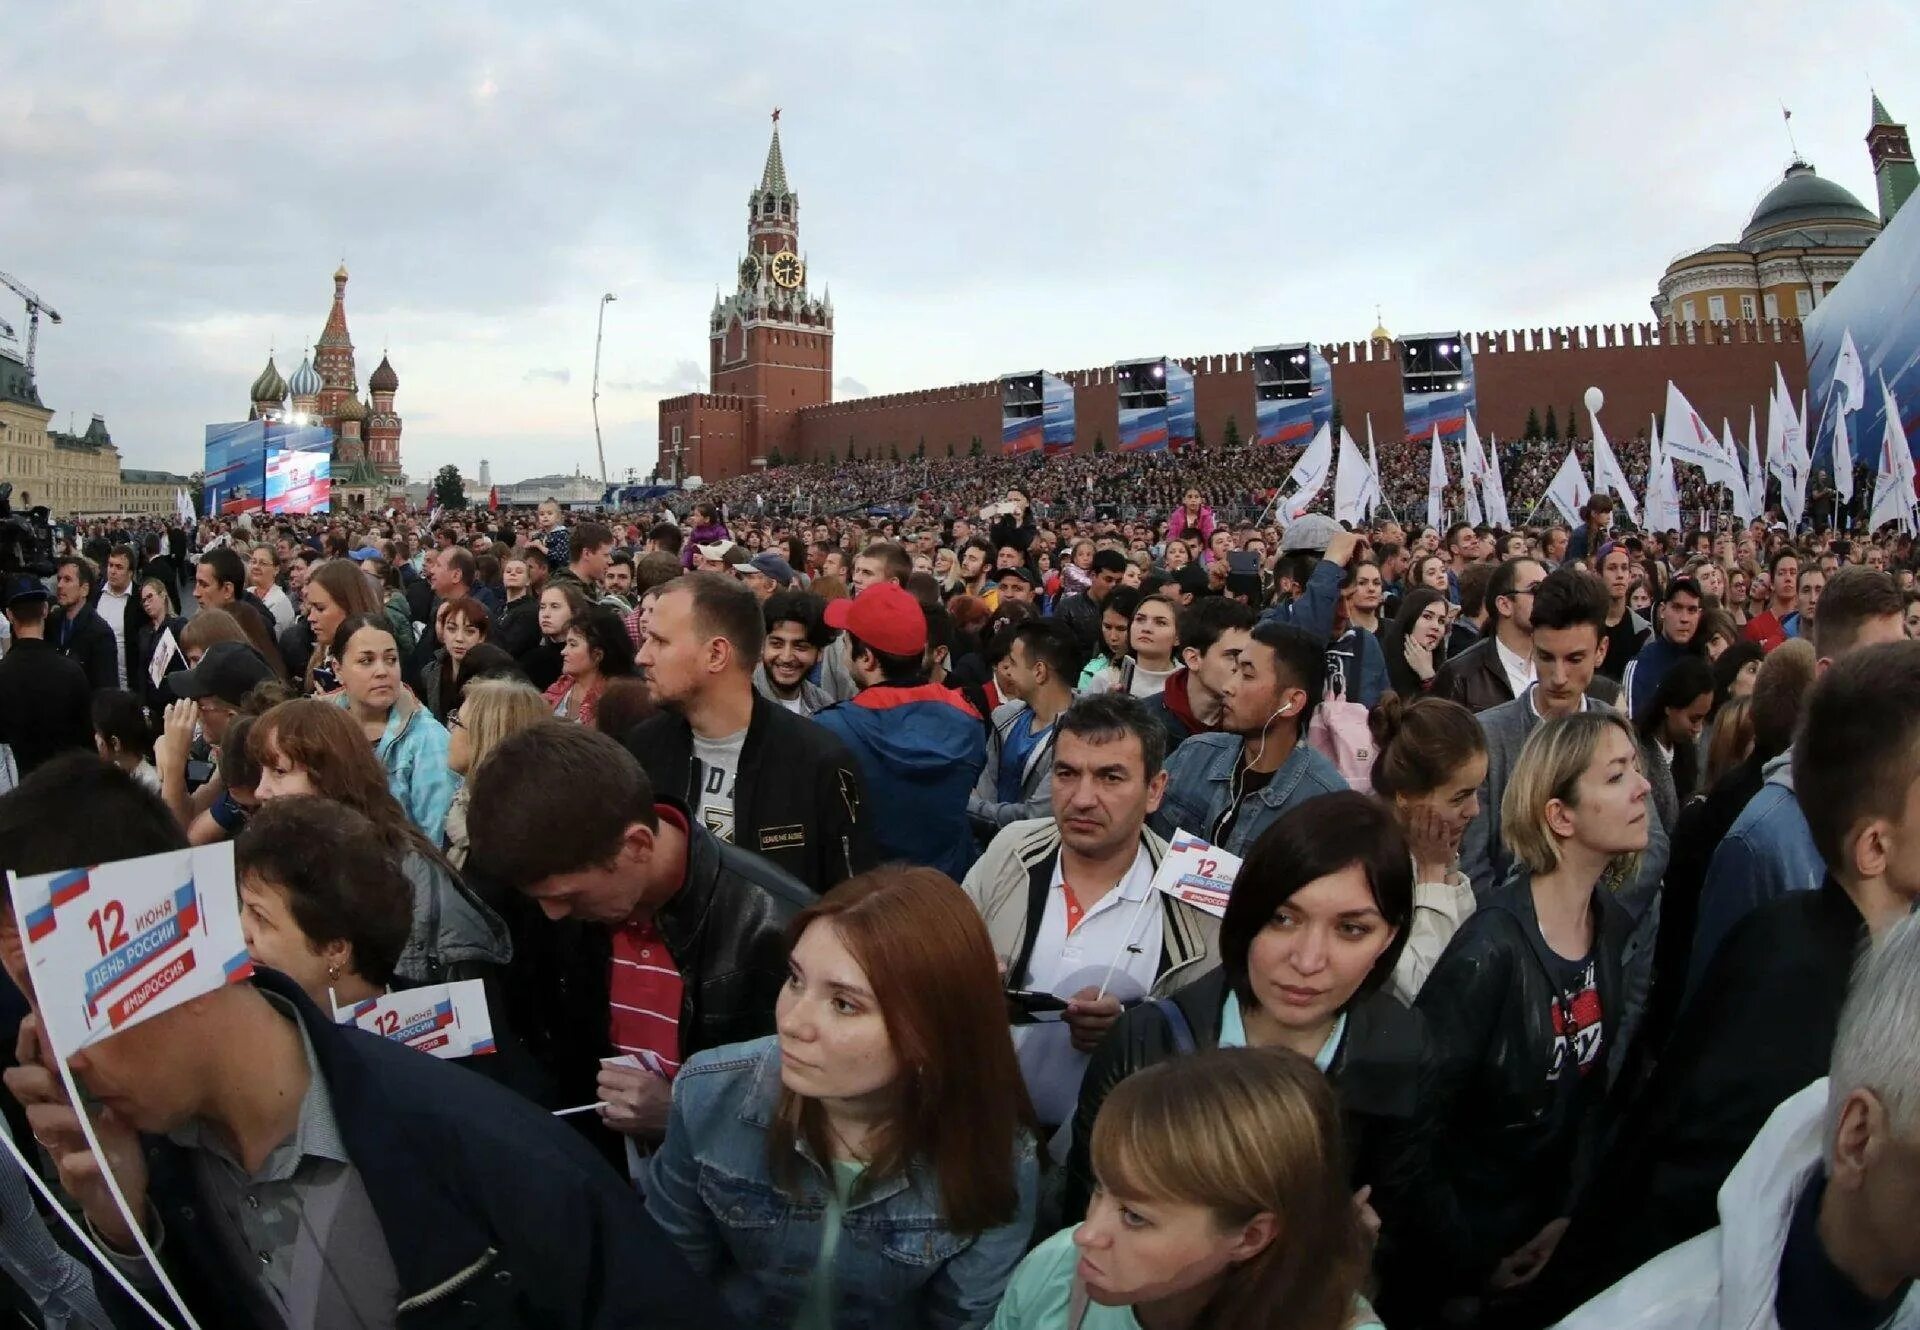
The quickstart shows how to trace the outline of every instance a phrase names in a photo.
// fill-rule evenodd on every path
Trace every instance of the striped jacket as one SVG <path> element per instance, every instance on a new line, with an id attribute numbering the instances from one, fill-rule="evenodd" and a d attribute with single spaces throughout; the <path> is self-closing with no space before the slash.
<path id="1" fill-rule="evenodd" d="M 968 873 L 962 885 L 984 918 L 997 955 L 1006 961 L 1009 987 L 1023 983 L 1043 913 L 1061 843 L 1058 827 L 1051 817 L 1017 821 L 1001 829 Z M 1150 992 L 1155 997 L 1166 995 L 1218 963 L 1219 919 L 1192 905 L 1165 895 L 1162 900 L 1163 942 L 1159 972 Z M 1143 825 L 1140 837 L 1156 870 L 1168 847 L 1166 841 Z"/>

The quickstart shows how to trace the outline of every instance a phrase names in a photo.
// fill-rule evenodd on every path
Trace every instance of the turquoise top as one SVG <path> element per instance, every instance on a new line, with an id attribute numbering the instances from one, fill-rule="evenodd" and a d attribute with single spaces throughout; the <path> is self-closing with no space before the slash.
<path id="1" fill-rule="evenodd" d="M 819 1250 L 811 1283 L 801 1308 L 794 1322 L 794 1330 L 832 1330 L 834 1319 L 832 1268 L 843 1227 L 844 1217 L 853 1191 L 864 1171 L 865 1165 L 859 1161 L 835 1160 L 832 1165 L 833 1187 L 828 1195 Z"/>
<path id="2" fill-rule="evenodd" d="M 1236 995 L 1229 989 L 1224 1000 L 1218 1044 L 1219 1048 L 1241 1048 L 1247 1045 L 1241 1009 Z M 1339 1048 L 1347 1021 L 1346 1013 L 1342 1012 L 1337 1018 L 1327 1038 L 1313 1059 L 1317 1068 L 1324 1073 L 1331 1064 Z"/>
<path id="3" fill-rule="evenodd" d="M 1034 1249 L 1014 1271 L 991 1325 L 991 1330 L 1069 1330 L 1075 1270 L 1079 1254 L 1072 1239 L 1077 1227 L 1060 1231 Z M 1129 1306 L 1105 1306 L 1089 1300 L 1076 1330 L 1140 1330 L 1140 1324 Z M 1346 1330 L 1385 1330 L 1364 1299 L 1356 1297 L 1355 1313 Z"/>

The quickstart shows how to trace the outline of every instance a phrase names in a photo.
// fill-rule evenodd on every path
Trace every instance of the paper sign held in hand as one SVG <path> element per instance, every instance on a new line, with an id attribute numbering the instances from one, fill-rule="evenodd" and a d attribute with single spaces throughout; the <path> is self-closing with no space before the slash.
<path id="1" fill-rule="evenodd" d="M 1218 917 L 1224 916 L 1233 883 L 1243 862 L 1240 858 L 1215 847 L 1186 831 L 1178 831 L 1152 879 L 1151 887 Z"/>
<path id="2" fill-rule="evenodd" d="M 452 1059 L 496 1053 L 484 983 L 478 979 L 428 986 L 369 999 L 335 1012 L 339 1024 L 350 1024 L 439 1058 Z"/>
<path id="3" fill-rule="evenodd" d="M 253 970 L 240 923 L 230 842 L 27 878 L 10 874 L 13 905 L 21 926 L 38 1003 L 53 1046 L 63 1059 L 124 1029 L 249 976 Z"/>

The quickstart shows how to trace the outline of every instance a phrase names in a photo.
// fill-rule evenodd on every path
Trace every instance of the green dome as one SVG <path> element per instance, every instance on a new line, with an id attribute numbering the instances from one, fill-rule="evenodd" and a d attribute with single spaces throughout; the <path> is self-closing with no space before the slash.
<path id="1" fill-rule="evenodd" d="M 1819 222 L 1855 223 L 1878 229 L 1880 219 L 1841 185 L 1818 176 L 1809 164 L 1797 160 L 1787 168 L 1782 180 L 1769 191 L 1756 207 L 1742 235 L 1743 243 L 1763 233 L 1791 226 Z"/>

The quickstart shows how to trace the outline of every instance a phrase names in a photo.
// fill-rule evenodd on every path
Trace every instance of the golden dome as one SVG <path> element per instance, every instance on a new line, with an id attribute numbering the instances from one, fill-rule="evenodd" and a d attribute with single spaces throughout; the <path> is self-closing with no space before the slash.
<path id="1" fill-rule="evenodd" d="M 1393 337 L 1389 330 L 1385 327 L 1379 306 L 1376 306 L 1376 325 L 1369 337 L 1375 341 L 1392 341 Z"/>

